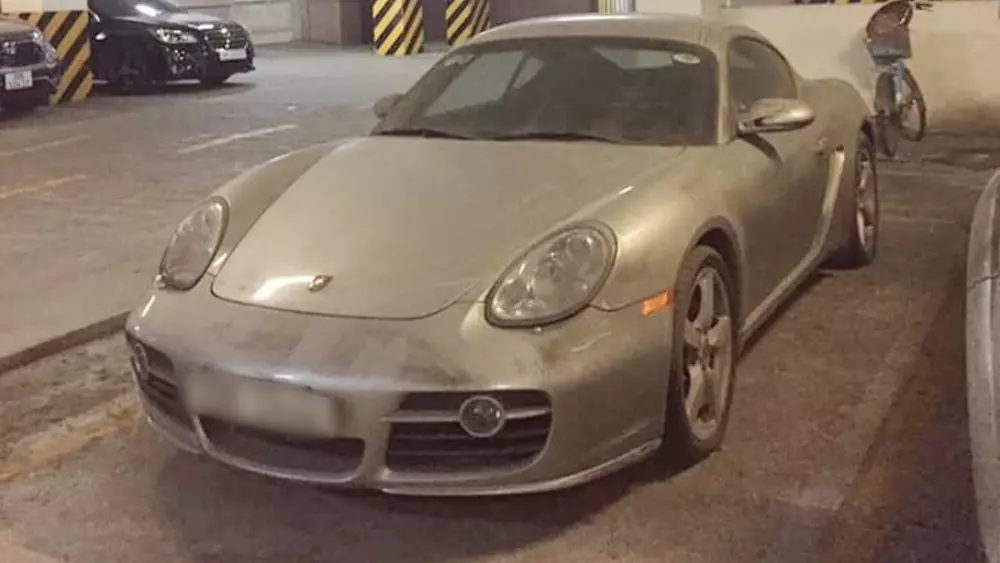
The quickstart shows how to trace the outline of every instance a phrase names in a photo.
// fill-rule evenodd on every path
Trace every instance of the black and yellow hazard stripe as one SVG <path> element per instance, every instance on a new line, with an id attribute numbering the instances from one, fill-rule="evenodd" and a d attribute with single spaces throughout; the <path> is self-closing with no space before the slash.
<path id="1" fill-rule="evenodd" d="M 89 12 L 85 10 L 57 11 L 18 13 L 17 17 L 39 28 L 56 50 L 63 65 L 63 74 L 57 90 L 50 98 L 50 103 L 57 104 L 72 101 L 79 101 L 89 97 L 93 89 L 93 78 L 91 66 L 91 50 L 88 31 L 89 23 Z"/>
<path id="2" fill-rule="evenodd" d="M 491 27 L 490 12 L 490 0 L 449 0 L 445 10 L 446 22 L 446 34 L 449 45 L 457 46 L 463 44 L 471 38 Z"/>
<path id="3" fill-rule="evenodd" d="M 376 53 L 383 56 L 402 56 L 422 53 L 424 49 L 425 37 L 423 10 L 421 4 L 421 0 L 374 0 L 372 4 L 373 14 L 373 36 Z"/>

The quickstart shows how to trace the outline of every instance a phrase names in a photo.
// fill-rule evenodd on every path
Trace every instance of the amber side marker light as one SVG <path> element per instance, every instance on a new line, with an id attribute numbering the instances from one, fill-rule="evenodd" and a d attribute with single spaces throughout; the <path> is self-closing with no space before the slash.
<path id="1" fill-rule="evenodd" d="M 656 313 L 666 309 L 674 304 L 674 295 L 672 291 L 666 291 L 642 301 L 641 312 L 644 317 L 648 317 Z"/>

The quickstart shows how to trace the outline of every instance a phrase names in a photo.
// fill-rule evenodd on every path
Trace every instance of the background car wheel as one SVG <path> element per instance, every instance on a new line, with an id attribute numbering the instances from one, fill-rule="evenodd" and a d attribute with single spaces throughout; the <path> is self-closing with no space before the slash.
<path id="1" fill-rule="evenodd" d="M 216 87 L 220 86 L 226 82 L 231 76 L 230 74 L 218 74 L 208 76 L 200 80 L 202 85 L 208 87 Z"/>
<path id="2" fill-rule="evenodd" d="M 672 361 L 667 401 L 664 452 L 669 459 L 685 465 L 692 464 L 708 456 L 721 445 L 727 428 L 734 385 L 734 376 L 737 357 L 737 326 L 735 302 L 729 270 L 721 255 L 710 247 L 700 246 L 694 249 L 682 265 L 676 289 Z"/>
<path id="3" fill-rule="evenodd" d="M 119 59 L 111 70 L 108 84 L 113 91 L 120 93 L 141 93 L 147 90 L 151 85 L 149 74 L 144 55 L 138 47 L 123 50 Z"/>
<path id="4" fill-rule="evenodd" d="M 842 268 L 858 268 L 872 264 L 877 254 L 879 236 L 880 212 L 877 169 L 875 161 L 875 151 L 869 138 L 863 133 L 859 133 L 855 162 L 853 205 L 847 206 L 847 212 L 852 214 L 845 241 L 835 254 L 832 261 L 834 266 Z"/>

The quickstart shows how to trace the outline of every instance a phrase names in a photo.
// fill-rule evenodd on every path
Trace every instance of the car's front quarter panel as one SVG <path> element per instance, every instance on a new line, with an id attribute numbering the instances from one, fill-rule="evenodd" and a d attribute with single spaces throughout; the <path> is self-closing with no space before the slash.
<path id="1" fill-rule="evenodd" d="M 618 247 L 615 265 L 606 285 L 594 300 L 594 306 L 610 311 L 626 307 L 674 288 L 676 276 L 686 255 L 706 231 L 716 226 L 732 230 L 725 213 L 725 201 L 717 187 L 732 179 L 717 172 L 719 168 L 712 160 L 719 155 L 717 147 L 688 148 L 678 164 L 638 179 L 627 193 L 600 209 L 599 219 L 609 225 L 616 234 Z"/>

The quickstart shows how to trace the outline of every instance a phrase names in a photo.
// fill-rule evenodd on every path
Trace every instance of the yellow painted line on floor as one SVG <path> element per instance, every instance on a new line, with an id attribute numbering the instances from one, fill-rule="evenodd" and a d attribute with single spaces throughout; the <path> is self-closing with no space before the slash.
<path id="1" fill-rule="evenodd" d="M 78 416 L 64 420 L 37 433 L 23 438 L 11 446 L 8 453 L 0 462 L 0 485 L 18 477 L 53 464 L 82 450 L 94 442 L 108 436 L 141 423 L 142 415 L 135 394 L 129 391 Z M 0 556 L 0 561 L 8 561 Z"/>
<path id="2" fill-rule="evenodd" d="M 911 215 L 907 216 L 887 215 L 883 214 L 881 218 L 885 222 L 916 225 L 929 226 L 958 226 L 962 224 L 958 221 L 936 217 L 918 216 Z"/>
<path id="3" fill-rule="evenodd" d="M 0 561 L 7 563 L 62 563 L 59 560 L 37 552 L 29 550 L 17 544 L 13 535 L 8 532 L 0 531 Z"/>
<path id="4" fill-rule="evenodd" d="M 38 152 L 44 150 L 65 146 L 82 142 L 90 138 L 88 135 L 76 135 L 34 145 L 13 150 L 5 151 L 0 151 L 0 158 L 9 157 Z"/>
<path id="5" fill-rule="evenodd" d="M 218 138 L 202 143 L 182 148 L 177 152 L 180 154 L 188 154 L 231 143 L 237 141 L 251 138 L 260 137 L 280 132 L 298 128 L 297 124 L 284 124 L 278 126 L 254 130 Z"/>
<path id="6" fill-rule="evenodd" d="M 86 175 L 80 174 L 50 179 L 37 184 L 22 186 L 9 186 L 0 185 L 0 200 L 19 195 L 36 192 L 80 181 L 86 179 Z"/>

